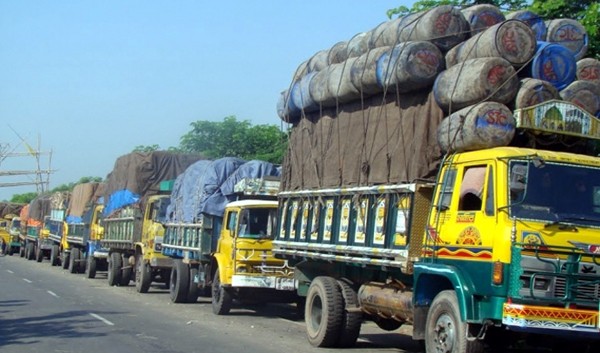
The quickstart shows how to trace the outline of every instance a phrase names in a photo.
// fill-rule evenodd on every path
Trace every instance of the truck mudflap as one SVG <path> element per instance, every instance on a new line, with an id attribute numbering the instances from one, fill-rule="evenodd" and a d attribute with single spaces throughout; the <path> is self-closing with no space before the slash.
<path id="1" fill-rule="evenodd" d="M 292 291 L 296 289 L 296 283 L 294 278 L 290 278 L 273 276 L 264 276 L 236 275 L 232 275 L 232 287 L 266 288 L 276 289 L 277 290 Z"/>
<path id="2" fill-rule="evenodd" d="M 517 304 L 509 303 L 505 303 L 503 308 L 502 323 L 512 330 L 552 334 L 575 334 L 589 336 L 600 340 L 600 310 L 586 310 Z"/>

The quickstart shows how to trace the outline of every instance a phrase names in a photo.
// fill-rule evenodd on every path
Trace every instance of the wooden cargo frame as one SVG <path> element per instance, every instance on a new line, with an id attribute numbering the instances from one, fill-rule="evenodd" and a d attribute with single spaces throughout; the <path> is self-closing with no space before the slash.
<path id="1" fill-rule="evenodd" d="M 420 258 L 425 228 L 433 193 L 433 184 L 425 183 L 404 184 L 338 189 L 309 190 L 280 193 L 280 222 L 278 236 L 274 242 L 274 252 L 278 255 L 299 260 L 309 258 L 323 261 L 348 263 L 357 265 L 398 268 L 407 273 L 412 273 L 412 263 Z"/>

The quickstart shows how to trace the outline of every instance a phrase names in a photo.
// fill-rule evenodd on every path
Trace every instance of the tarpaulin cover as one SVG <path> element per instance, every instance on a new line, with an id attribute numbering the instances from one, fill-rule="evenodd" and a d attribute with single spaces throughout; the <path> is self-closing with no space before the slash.
<path id="1" fill-rule="evenodd" d="M 63 191 L 61 192 L 55 192 L 51 194 L 50 195 L 50 203 L 51 209 L 57 209 L 66 210 L 70 202 L 71 192 L 67 191 Z"/>
<path id="2" fill-rule="evenodd" d="M 226 204 L 235 200 L 234 187 L 237 182 L 245 178 L 261 178 L 267 176 L 279 176 L 279 169 L 271 163 L 256 160 L 247 162 L 237 158 L 228 157 L 213 161 L 200 161 L 190 166 L 185 172 L 177 178 L 171 196 L 171 204 L 168 210 L 168 222 L 183 222 L 188 223 L 197 220 L 201 213 L 222 217 Z"/>
<path id="3" fill-rule="evenodd" d="M 158 193 L 159 189 L 159 185 L 161 181 L 174 179 L 180 174 L 184 172 L 187 167 L 202 158 L 200 155 L 175 153 L 164 151 L 154 151 L 156 152 L 144 153 L 136 152 L 125 155 L 118 158 L 112 171 L 106 178 L 106 188 L 104 195 L 106 201 L 106 205 L 103 212 L 104 215 L 109 215 L 114 211 L 118 209 L 137 202 Z"/>
<path id="4" fill-rule="evenodd" d="M 282 171 L 282 191 L 318 188 L 361 186 L 407 182 L 411 182 L 416 179 L 434 177 L 442 156 L 437 140 L 436 132 L 444 114 L 434 101 L 433 96 L 428 90 L 406 94 L 391 94 L 374 96 L 363 101 L 353 102 L 340 106 L 338 110 L 325 111 L 306 115 L 292 129 Z"/>
<path id="5" fill-rule="evenodd" d="M 35 220 L 36 221 L 42 222 L 45 216 L 49 216 L 52 208 L 51 202 L 52 194 L 43 194 L 38 196 L 33 200 L 29 203 L 28 224 Z"/>
<path id="6" fill-rule="evenodd" d="M 90 182 L 88 183 L 83 183 L 75 185 L 71 195 L 68 212 L 66 219 L 66 222 L 70 224 L 75 223 L 82 223 L 82 217 L 85 211 L 94 201 L 94 196 L 98 187 L 100 183 L 96 182 Z"/>
<path id="7" fill-rule="evenodd" d="M 0 202 L 0 218 L 3 218 L 8 215 L 12 215 L 17 216 L 19 215 L 21 210 L 24 206 L 24 204 L 13 203 L 9 202 Z"/>

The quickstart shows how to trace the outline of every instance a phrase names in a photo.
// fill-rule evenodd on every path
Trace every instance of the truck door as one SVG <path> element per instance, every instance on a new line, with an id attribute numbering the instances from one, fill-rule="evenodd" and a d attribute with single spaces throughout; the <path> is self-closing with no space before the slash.
<path id="1" fill-rule="evenodd" d="M 439 247 L 436 253 L 440 257 L 446 257 L 466 260 L 481 257 L 481 260 L 491 257 L 491 250 L 492 238 L 496 222 L 496 213 L 494 185 L 494 169 L 491 164 L 476 164 L 472 165 L 460 165 L 446 171 L 444 180 L 438 190 L 437 205 L 430 220 L 430 239 L 438 242 Z"/>

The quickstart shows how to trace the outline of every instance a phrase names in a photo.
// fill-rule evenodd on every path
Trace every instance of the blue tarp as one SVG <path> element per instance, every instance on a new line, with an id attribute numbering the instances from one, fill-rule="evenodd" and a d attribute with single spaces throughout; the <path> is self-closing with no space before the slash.
<path id="1" fill-rule="evenodd" d="M 134 193 L 126 189 L 117 191 L 110 195 L 109 199 L 103 211 L 103 216 L 109 215 L 114 211 L 122 207 L 136 203 L 140 200 L 140 195 Z"/>
<path id="2" fill-rule="evenodd" d="M 247 162 L 237 158 L 228 157 L 212 161 L 200 161 L 193 164 L 182 174 L 176 179 L 171 196 L 171 204 L 168 210 L 168 221 L 190 223 L 198 219 L 202 213 L 222 217 L 226 204 L 236 199 L 234 192 L 234 187 L 236 183 L 245 178 L 262 178 L 268 176 L 280 176 L 280 171 L 276 166 L 270 163 L 256 160 Z"/>

